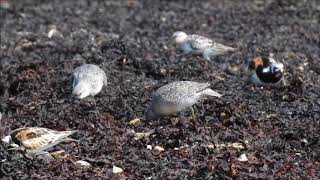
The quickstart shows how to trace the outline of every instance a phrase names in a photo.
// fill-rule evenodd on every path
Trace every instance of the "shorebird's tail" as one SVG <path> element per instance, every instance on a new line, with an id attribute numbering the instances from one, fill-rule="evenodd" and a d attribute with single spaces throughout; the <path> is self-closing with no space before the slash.
<path id="1" fill-rule="evenodd" d="M 208 88 L 202 91 L 203 96 L 204 95 L 207 96 L 222 97 L 222 94 L 216 92 L 209 88 Z"/>
<path id="2" fill-rule="evenodd" d="M 208 47 L 205 51 L 204 49 L 203 55 L 204 59 L 209 60 L 211 60 L 211 57 L 218 56 L 216 55 L 220 55 L 230 52 L 234 52 L 238 50 L 237 48 L 234 48 L 220 44 L 215 44 L 213 47 L 209 48 Z"/>
<path id="3" fill-rule="evenodd" d="M 213 48 L 215 51 L 223 53 L 228 52 L 233 52 L 239 50 L 236 48 L 231 47 L 227 46 L 224 46 L 226 45 L 216 43 L 214 47 Z"/>

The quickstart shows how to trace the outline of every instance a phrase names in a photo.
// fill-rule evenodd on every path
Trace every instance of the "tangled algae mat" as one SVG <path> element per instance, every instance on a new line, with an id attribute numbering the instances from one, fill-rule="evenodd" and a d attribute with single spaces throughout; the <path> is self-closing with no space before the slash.
<path id="1" fill-rule="evenodd" d="M 185 1 L 157 1 L 145 0 L 101 1 L 79 0 L 66 1 L 38 0 L 16 1 L 18 16 L 1 9 L 0 90 L 0 109 L 2 114 L 0 135 L 3 136 L 15 128 L 26 126 L 40 126 L 59 130 L 72 129 L 80 130 L 74 137 L 81 141 L 77 144 L 68 144 L 58 145 L 55 149 L 64 149 L 69 155 L 68 159 L 53 161 L 48 163 L 38 160 L 30 161 L 22 159 L 14 159 L 11 152 L 6 151 L 7 145 L 0 143 L 0 176 L 15 179 L 72 179 L 76 177 L 91 179 L 101 178 L 156 179 L 220 179 L 243 178 L 288 178 L 319 179 L 320 155 L 320 98 L 320 56 L 320 0 L 268 0 L 226 1 L 219 0 Z M 151 93 L 162 85 L 176 80 L 191 80 L 203 82 L 211 82 L 214 90 L 224 94 L 224 98 L 207 99 L 195 105 L 197 119 L 193 120 L 189 110 L 182 119 L 176 116 L 163 118 L 158 121 L 146 122 L 143 115 Z M 177 30 L 184 30 L 189 33 L 195 33 L 213 38 L 217 41 L 238 48 L 238 52 L 217 57 L 211 62 L 204 61 L 201 57 L 182 55 L 169 44 L 171 34 Z M 258 53 L 270 53 L 274 53 L 276 58 L 282 60 L 285 66 L 287 86 L 272 89 L 256 87 L 246 83 L 246 61 Z M 109 78 L 109 84 L 96 98 L 96 108 L 90 98 L 80 101 L 71 98 L 71 74 L 73 69 L 84 62 L 97 64 L 105 70 Z M 73 163 L 78 160 L 85 160 L 93 165 L 89 168 L 81 168 Z M 138 131 L 151 134 L 138 140 L 133 138 Z M 129 121 L 139 117 L 143 123 L 138 125 L 129 125 Z M 116 175 L 111 171 L 114 165 L 123 169 L 122 173 Z M 48 32 L 56 27 L 57 32 L 49 39 Z M 147 145 L 151 145 L 152 149 L 147 149 Z M 239 158 L 244 153 L 246 158 Z"/>

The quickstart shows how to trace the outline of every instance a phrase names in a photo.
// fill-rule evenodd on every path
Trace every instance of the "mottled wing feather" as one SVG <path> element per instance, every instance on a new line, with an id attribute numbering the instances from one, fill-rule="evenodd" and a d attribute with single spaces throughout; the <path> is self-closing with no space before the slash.
<path id="1" fill-rule="evenodd" d="M 73 87 L 78 83 L 80 79 L 83 80 L 87 80 L 91 86 L 95 86 L 97 83 L 98 82 L 102 81 L 102 82 L 106 83 L 107 79 L 105 72 L 98 67 L 97 66 L 87 65 L 87 64 L 76 68 L 73 74 L 75 84 L 73 84 Z"/>
<path id="2" fill-rule="evenodd" d="M 198 50 L 203 50 L 209 47 L 211 47 L 215 44 L 214 43 L 211 39 L 201 36 L 194 34 L 193 35 L 189 35 L 188 38 L 189 41 L 193 49 Z"/>
<path id="3" fill-rule="evenodd" d="M 65 138 L 79 131 L 75 130 L 72 130 L 74 131 L 53 131 L 52 133 L 56 135 L 57 135 L 58 138 L 61 139 Z"/>
<path id="4" fill-rule="evenodd" d="M 186 81 L 183 81 L 179 82 L 175 82 L 171 84 L 169 85 L 171 86 L 165 86 L 159 89 L 159 91 L 155 94 L 161 94 L 163 95 L 158 97 L 161 97 L 163 102 L 169 103 L 173 103 L 180 102 L 181 99 L 186 99 L 192 96 L 198 95 L 197 94 L 197 93 L 209 87 L 211 85 L 208 83 L 201 83 Z"/>
<path id="5" fill-rule="evenodd" d="M 13 131 L 12 131 L 10 135 L 11 135 L 12 141 L 16 144 L 26 146 L 26 148 L 31 147 L 35 147 L 35 145 L 33 143 L 32 146 L 29 142 L 32 140 L 40 138 L 47 133 L 47 129 L 45 128 L 27 127 L 23 128 L 20 128 Z"/>
<path id="6" fill-rule="evenodd" d="M 210 87 L 210 84 L 208 83 L 197 83 L 197 89 L 198 87 L 197 92 L 200 92 Z"/>
<path id="7" fill-rule="evenodd" d="M 20 143 L 27 149 L 30 150 L 44 149 L 42 148 L 45 147 L 52 143 L 53 141 L 52 139 L 48 139 L 44 137 L 37 137 L 39 138 L 29 139 L 25 140 Z"/>
<path id="8" fill-rule="evenodd" d="M 222 45 L 224 44 L 217 43 L 213 43 L 212 48 L 219 50 L 225 51 L 226 50 L 230 50 L 228 49 L 232 50 L 233 48 L 228 46 Z"/>
<path id="9" fill-rule="evenodd" d="M 29 127 L 25 128 L 21 128 L 16 130 L 11 133 L 11 136 L 14 142 L 15 143 L 23 146 L 27 149 L 30 150 L 45 149 L 46 146 L 48 146 L 65 138 L 76 132 L 77 131 L 56 131 L 38 127 Z"/>

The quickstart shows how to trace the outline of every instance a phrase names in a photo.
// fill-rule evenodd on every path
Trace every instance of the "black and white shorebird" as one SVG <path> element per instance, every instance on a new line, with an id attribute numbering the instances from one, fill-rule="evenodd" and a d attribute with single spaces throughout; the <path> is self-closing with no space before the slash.
<path id="1" fill-rule="evenodd" d="M 94 96 L 100 92 L 104 85 L 107 85 L 107 77 L 104 71 L 96 65 L 90 64 L 85 64 L 79 67 L 78 67 L 74 70 L 73 77 L 73 83 L 72 85 L 73 89 L 72 94 L 78 98 L 81 99 L 85 98 L 89 96 Z"/>
<path id="2" fill-rule="evenodd" d="M 199 35 L 193 34 L 189 35 L 184 32 L 180 31 L 178 31 L 174 33 L 172 37 L 174 42 L 184 53 L 188 54 L 192 53 L 193 54 L 202 55 L 205 60 L 211 60 L 211 57 L 218 55 L 224 54 L 229 52 L 233 52 L 237 50 L 237 49 L 217 43 L 210 39 Z"/>
<path id="3" fill-rule="evenodd" d="M 284 84 L 284 78 L 283 80 L 284 72 L 284 67 L 282 63 L 276 61 L 273 57 L 258 56 L 251 61 L 249 65 L 249 69 L 251 70 L 250 80 L 251 82 L 256 84 L 263 85 L 267 84 L 272 85 L 277 84 L 282 81 Z"/>
<path id="4" fill-rule="evenodd" d="M 170 115 L 176 113 L 181 112 L 191 107 L 196 103 L 203 98 L 212 96 L 217 97 L 221 97 L 222 95 L 216 92 L 209 88 L 211 84 L 207 83 L 201 83 L 189 81 L 179 81 L 173 82 L 168 84 L 161 87 L 153 94 L 151 102 L 147 109 L 146 114 L 146 120 L 154 120 L 162 116 Z"/>

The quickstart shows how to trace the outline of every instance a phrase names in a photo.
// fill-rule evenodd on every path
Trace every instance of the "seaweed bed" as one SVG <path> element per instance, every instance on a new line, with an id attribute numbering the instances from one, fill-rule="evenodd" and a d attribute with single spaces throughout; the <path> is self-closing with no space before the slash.
<path id="1" fill-rule="evenodd" d="M 102 1 L 78 0 L 67 1 L 37 0 L 16 1 L 15 10 L 20 16 L 1 9 L 0 90 L 0 110 L 2 117 L 0 124 L 0 133 L 1 137 L 9 133 L 13 129 L 25 126 L 40 126 L 59 130 L 70 129 L 80 130 L 75 136 L 81 142 L 59 145 L 54 149 L 64 149 L 70 155 L 68 159 L 58 160 L 47 163 L 39 160 L 14 159 L 6 144 L 0 143 L 0 176 L 15 179 L 87 178 L 154 179 L 162 178 L 181 179 L 288 178 L 318 179 L 320 175 L 320 80 L 319 76 L 320 72 L 320 0 L 264 0 L 228 1 L 215 0 L 187 1 L 144 0 Z M 225 96 L 220 99 L 207 99 L 195 105 L 196 119 L 192 120 L 191 112 L 187 111 L 184 118 L 180 119 L 174 116 L 151 122 L 144 121 L 144 112 L 153 91 L 162 85 L 177 80 L 189 80 L 212 83 L 212 88 Z M 183 55 L 170 44 L 171 35 L 176 29 L 213 38 L 219 42 L 238 48 L 238 52 L 216 57 L 210 62 L 196 56 Z M 271 88 L 256 87 L 247 83 L 247 60 L 252 58 L 258 53 L 274 53 L 276 58 L 284 61 L 287 86 Z M 109 83 L 102 92 L 95 97 L 96 107 L 91 98 L 81 101 L 71 98 L 72 70 L 84 62 L 97 64 L 106 71 Z M 81 168 L 72 163 L 77 160 L 86 160 L 92 164 L 92 168 Z M 133 135 L 138 132 L 151 132 L 150 136 L 135 140 Z M 138 117 L 143 122 L 139 125 L 129 125 L 128 121 Z M 125 171 L 120 174 L 113 174 L 112 169 L 113 165 L 120 167 Z M 48 39 L 48 32 L 54 27 L 60 32 Z M 146 149 L 147 145 L 164 147 L 164 151 Z M 248 161 L 243 162 L 238 159 L 242 154 L 246 154 Z"/>

